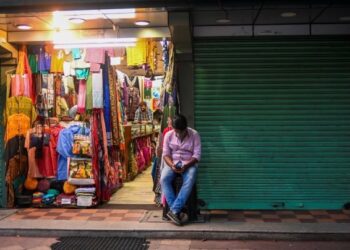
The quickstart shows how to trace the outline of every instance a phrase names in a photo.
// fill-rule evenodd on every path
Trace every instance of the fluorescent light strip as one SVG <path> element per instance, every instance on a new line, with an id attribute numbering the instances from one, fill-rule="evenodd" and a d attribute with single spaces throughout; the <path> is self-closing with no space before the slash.
<path id="1" fill-rule="evenodd" d="M 131 18 L 135 18 L 135 9 L 102 9 L 98 10 L 89 10 L 67 11 L 57 11 L 53 13 L 53 15 L 58 16 L 63 16 L 69 18 L 82 18 L 87 20 L 92 19 L 105 19 L 109 18 L 112 19 Z"/>
<path id="2" fill-rule="evenodd" d="M 137 38 L 99 38 L 93 39 L 75 40 L 70 40 L 58 38 L 56 39 L 54 39 L 54 44 L 97 44 L 116 43 L 135 43 L 137 42 Z"/>
<path id="3" fill-rule="evenodd" d="M 99 43 L 95 44 L 91 43 L 78 43 L 74 44 L 56 44 L 54 45 L 54 49 L 60 49 L 79 48 L 103 48 L 120 47 L 132 47 L 136 46 L 136 43 Z"/>

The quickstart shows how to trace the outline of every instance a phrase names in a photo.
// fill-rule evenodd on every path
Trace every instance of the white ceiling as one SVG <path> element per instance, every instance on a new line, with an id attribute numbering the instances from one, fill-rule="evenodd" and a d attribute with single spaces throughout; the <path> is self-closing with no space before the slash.
<path id="1" fill-rule="evenodd" d="M 88 20 L 81 24 L 77 24 L 69 23 L 70 25 L 69 29 L 74 30 L 99 29 L 112 29 L 113 23 L 122 28 L 133 28 L 138 27 L 133 23 L 138 20 L 146 20 L 150 22 L 150 25 L 146 27 L 167 27 L 168 23 L 167 12 L 161 9 L 137 9 L 135 18 L 127 19 L 102 19 Z M 52 12 L 39 12 L 35 13 L 27 13 L 5 14 L 0 14 L 0 29 L 5 31 L 12 32 L 19 31 L 16 27 L 17 24 L 27 24 L 33 27 L 32 28 L 31 31 L 50 31 L 54 30 L 53 20 L 53 16 Z"/>

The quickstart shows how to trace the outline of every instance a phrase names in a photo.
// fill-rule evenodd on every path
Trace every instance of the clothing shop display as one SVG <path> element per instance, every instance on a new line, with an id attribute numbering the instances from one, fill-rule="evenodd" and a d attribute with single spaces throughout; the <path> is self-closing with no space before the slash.
<path id="1" fill-rule="evenodd" d="M 135 47 L 119 48 L 93 48 L 55 49 L 51 43 L 20 46 L 17 69 L 11 73 L 6 73 L 6 83 L 4 115 L 4 156 L 6 166 L 5 179 L 7 194 L 7 204 L 9 208 L 27 205 L 39 208 L 66 207 L 91 207 L 109 201 L 113 193 L 123 186 L 124 181 L 133 179 L 152 164 L 154 152 L 152 142 L 161 132 L 152 125 L 154 109 L 152 103 L 159 101 L 159 95 L 154 96 L 154 80 L 153 73 L 157 71 L 158 57 L 162 51 L 158 40 L 138 39 Z M 150 108 L 145 114 L 137 111 L 141 101 L 146 101 Z M 119 57 L 121 65 L 111 65 L 111 57 Z M 133 124 L 135 118 L 148 121 L 148 124 Z M 128 66 L 140 70 L 134 72 L 124 71 Z M 124 127 L 128 125 L 132 127 L 127 136 Z M 146 77 L 140 73 L 145 70 Z M 158 86 L 158 92 L 162 89 Z"/>

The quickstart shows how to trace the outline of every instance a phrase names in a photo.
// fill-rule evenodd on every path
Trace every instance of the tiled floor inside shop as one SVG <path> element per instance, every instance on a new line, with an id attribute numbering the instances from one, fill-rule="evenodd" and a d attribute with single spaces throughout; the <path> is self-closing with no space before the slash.
<path id="1" fill-rule="evenodd" d="M 122 188 L 117 191 L 111 198 L 111 199 L 108 203 L 109 205 L 113 204 L 114 205 L 126 205 L 145 204 L 149 205 L 154 204 L 154 194 L 152 190 L 153 186 L 152 175 L 151 177 L 152 166 L 151 166 L 141 173 L 132 181 L 124 183 Z"/>

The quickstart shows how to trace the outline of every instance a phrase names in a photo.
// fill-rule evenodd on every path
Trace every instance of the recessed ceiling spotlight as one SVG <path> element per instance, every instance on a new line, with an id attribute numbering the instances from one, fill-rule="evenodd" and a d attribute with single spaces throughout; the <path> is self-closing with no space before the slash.
<path id="1" fill-rule="evenodd" d="M 350 16 L 342 16 L 344 17 L 340 17 L 339 20 L 342 21 L 350 21 Z"/>
<path id="2" fill-rule="evenodd" d="M 140 26 L 147 26 L 151 23 L 149 21 L 143 20 L 138 20 L 140 21 L 136 21 L 135 24 L 135 25 Z"/>
<path id="3" fill-rule="evenodd" d="M 281 17 L 287 18 L 291 17 L 295 17 L 296 15 L 296 13 L 294 12 L 283 12 L 285 13 L 281 13 Z"/>
<path id="4" fill-rule="evenodd" d="M 25 24 L 17 24 L 16 27 L 17 29 L 24 30 L 29 30 L 33 28 L 29 25 Z"/>
<path id="5" fill-rule="evenodd" d="M 81 24 L 85 22 L 85 19 L 81 18 L 69 18 L 68 20 L 72 23 L 77 24 Z"/>
<path id="6" fill-rule="evenodd" d="M 232 21 L 228 18 L 219 18 L 221 19 L 216 19 L 216 23 L 222 24 L 226 24 L 231 22 Z"/>

